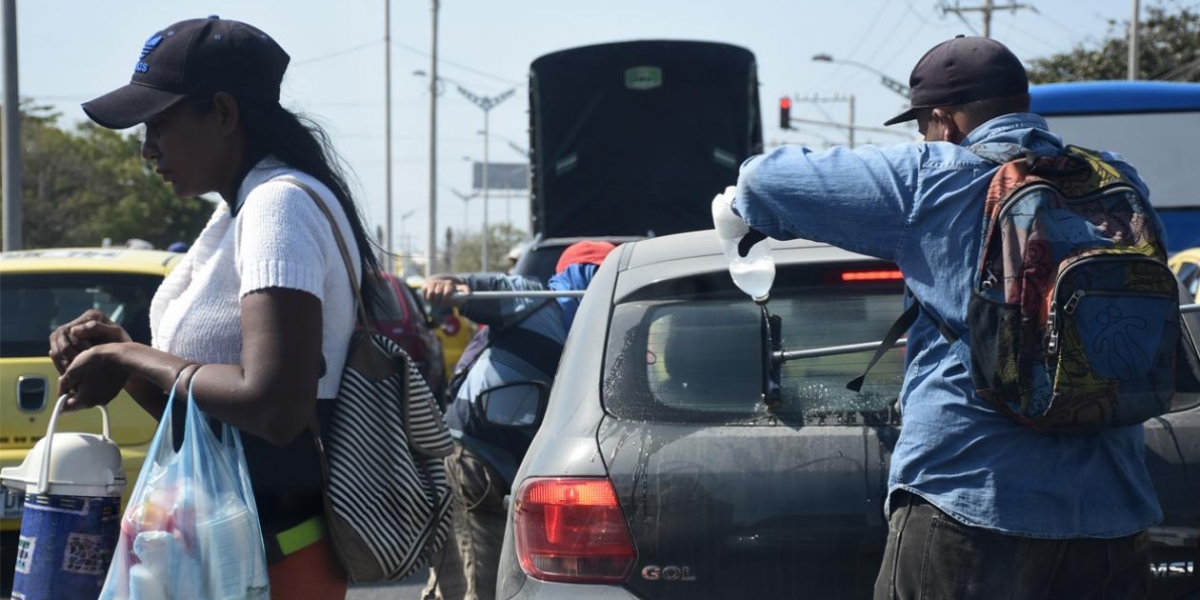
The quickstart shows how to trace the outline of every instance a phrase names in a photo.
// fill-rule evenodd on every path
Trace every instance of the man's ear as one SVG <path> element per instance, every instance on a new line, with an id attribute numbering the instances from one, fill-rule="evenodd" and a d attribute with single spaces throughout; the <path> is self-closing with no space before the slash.
<path id="1" fill-rule="evenodd" d="M 932 110 L 931 119 L 931 124 L 936 124 L 937 139 L 932 141 L 943 141 L 958 144 L 966 137 L 966 129 L 965 115 L 959 111 L 955 111 L 948 108 L 939 107 Z"/>
<path id="2" fill-rule="evenodd" d="M 226 92 L 217 92 L 213 98 L 213 104 L 219 120 L 221 133 L 225 135 L 230 135 L 237 131 L 240 124 L 240 108 L 236 99 L 230 94 Z"/>

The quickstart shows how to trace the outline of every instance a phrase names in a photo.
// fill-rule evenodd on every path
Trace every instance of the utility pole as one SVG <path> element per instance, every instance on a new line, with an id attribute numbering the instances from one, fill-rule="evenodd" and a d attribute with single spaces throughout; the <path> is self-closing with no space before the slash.
<path id="1" fill-rule="evenodd" d="M 488 180 L 489 118 L 490 110 L 514 94 L 516 89 L 510 89 L 494 97 L 485 97 L 472 93 L 459 84 L 458 89 L 461 94 L 481 108 L 484 112 L 484 127 L 483 131 L 484 143 L 484 157 L 482 169 L 483 215 L 483 222 L 481 244 L 481 269 L 486 272 L 488 268 L 489 225 L 488 216 Z"/>
<path id="2" fill-rule="evenodd" d="M 994 0 L 984 0 L 983 6 L 964 7 L 960 6 L 956 0 L 954 7 L 943 5 L 942 8 L 943 14 L 953 12 L 961 19 L 966 20 L 961 13 L 968 12 L 981 12 L 983 16 L 983 37 L 987 38 L 991 38 L 991 19 L 993 11 L 1002 10 L 1010 10 L 1015 13 L 1019 9 L 1031 9 L 1036 11 L 1036 7 L 1029 5 L 1012 2 L 1004 6 L 994 6 Z"/>
<path id="3" fill-rule="evenodd" d="M 839 95 L 830 97 L 821 97 L 816 95 L 809 97 L 805 97 L 795 96 L 794 102 L 803 102 L 816 104 L 827 103 L 834 103 L 847 102 L 849 109 L 849 120 L 847 124 L 831 124 L 835 126 L 846 128 L 848 132 L 848 147 L 852 149 L 855 147 L 855 102 L 854 97 L 851 93 L 848 97 Z"/>
<path id="4" fill-rule="evenodd" d="M 1133 0 L 1132 6 L 1133 10 L 1128 33 L 1129 39 L 1128 70 L 1127 79 L 1136 81 L 1139 77 L 1139 66 L 1138 62 L 1139 48 L 1139 36 L 1140 4 L 1139 0 Z"/>
<path id="5" fill-rule="evenodd" d="M 427 247 L 427 258 L 425 266 L 425 275 L 428 279 L 432 274 L 436 255 L 437 212 L 437 171 L 436 167 L 437 153 L 436 149 L 437 115 L 438 67 L 438 16 L 440 0 L 432 0 L 432 43 L 430 83 L 430 128 L 429 151 L 429 185 Z"/>
<path id="6" fill-rule="evenodd" d="M 385 177 L 386 221 L 385 225 L 387 261 L 384 265 L 390 272 L 394 270 L 392 172 L 391 100 L 390 35 L 390 0 L 384 0 L 385 6 L 385 33 L 384 37 L 385 59 Z"/>
<path id="7" fill-rule="evenodd" d="M 5 251 L 22 249 L 22 169 L 20 139 L 20 115 L 18 82 L 16 0 L 3 0 L 3 59 L 4 101 L 3 123 L 4 129 L 2 146 L 3 162 L 2 174 L 4 179 L 3 196 L 3 208 L 4 224 L 3 247 Z"/>

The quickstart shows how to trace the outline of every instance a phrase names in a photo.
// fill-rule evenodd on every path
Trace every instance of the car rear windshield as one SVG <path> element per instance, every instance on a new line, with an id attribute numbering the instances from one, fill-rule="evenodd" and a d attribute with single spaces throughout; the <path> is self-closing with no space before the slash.
<path id="1" fill-rule="evenodd" d="M 58 327 L 76 318 L 89 309 L 101 310 L 126 330 L 135 342 L 150 344 L 150 301 L 164 278 L 160 275 L 152 275 L 98 272 L 65 272 L 63 273 L 7 274 L 0 277 L 0 357 L 45 357 L 49 351 L 49 335 Z"/>
<path id="2" fill-rule="evenodd" d="M 607 352 L 604 394 L 606 408 L 619 418 L 685 423 L 752 423 L 771 418 L 811 425 L 826 425 L 891 422 L 896 418 L 894 407 L 903 377 L 903 348 L 890 349 L 869 374 L 860 394 L 846 389 L 846 384 L 864 370 L 873 350 L 784 361 L 781 368 L 781 404 L 771 412 L 762 400 L 762 311 L 745 297 L 724 292 L 636 300 L 615 306 Z M 780 316 L 783 351 L 795 351 L 879 341 L 903 310 L 901 282 L 869 279 L 884 271 L 852 271 L 867 274 L 865 280 L 842 281 L 838 272 L 813 273 L 803 278 L 811 283 L 773 289 L 768 307 L 771 314 Z"/>

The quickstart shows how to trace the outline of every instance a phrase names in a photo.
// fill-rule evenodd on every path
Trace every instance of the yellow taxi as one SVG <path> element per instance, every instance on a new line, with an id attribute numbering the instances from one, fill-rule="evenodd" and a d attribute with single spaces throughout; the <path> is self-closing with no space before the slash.
<path id="1" fill-rule="evenodd" d="M 103 310 L 112 320 L 124 327 L 135 342 L 150 343 L 149 309 L 151 299 L 164 278 L 184 255 L 172 252 L 118 248 L 79 248 L 0 252 L 0 440 L 0 467 L 18 466 L 35 443 L 46 434 L 49 419 L 58 395 L 57 372 L 48 357 L 50 332 L 91 308 Z M 112 439 L 121 447 L 123 465 L 128 481 L 123 502 L 127 501 L 158 423 L 123 392 L 109 406 Z M 55 426 L 58 432 L 101 432 L 101 412 L 88 410 L 63 415 Z M 19 529 L 23 498 L 6 488 L 0 531 L 14 531 Z"/>
<path id="2" fill-rule="evenodd" d="M 1171 256 L 1168 262 L 1169 266 L 1187 288 L 1196 302 L 1200 303 L 1200 247 L 1183 250 Z"/>
<path id="3" fill-rule="evenodd" d="M 420 292 L 424 279 L 420 277 L 409 277 L 404 280 L 410 288 L 417 292 L 415 295 L 421 303 L 422 307 L 437 325 L 435 332 L 442 344 L 447 382 L 453 375 L 455 366 L 459 360 L 471 338 L 475 335 L 478 327 L 474 322 L 462 316 L 456 308 L 441 306 L 430 306 L 424 299 Z"/>

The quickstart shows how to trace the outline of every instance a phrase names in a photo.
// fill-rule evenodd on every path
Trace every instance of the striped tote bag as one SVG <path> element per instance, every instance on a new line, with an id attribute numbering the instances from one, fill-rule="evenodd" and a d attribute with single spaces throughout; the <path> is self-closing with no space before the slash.
<path id="1" fill-rule="evenodd" d="M 322 432 L 314 414 L 311 428 L 320 454 L 325 483 L 325 516 L 334 550 L 353 583 L 401 580 L 430 563 L 446 542 L 450 529 L 454 496 L 448 484 L 443 458 L 452 454 L 453 442 L 429 387 L 408 356 L 393 340 L 371 330 L 356 272 L 346 244 L 327 206 L 309 186 L 292 177 L 277 178 L 302 189 L 318 206 L 330 222 L 351 283 L 356 302 L 358 326 L 352 337 L 329 430 Z"/>
<path id="2" fill-rule="evenodd" d="M 358 583 L 403 579 L 431 562 L 448 539 L 454 495 L 448 485 L 443 459 L 453 450 L 451 438 L 442 420 L 442 414 L 426 382 L 398 344 L 383 336 L 360 329 L 354 336 L 329 430 L 322 439 L 327 466 L 326 517 L 335 550 L 352 581 Z"/>

